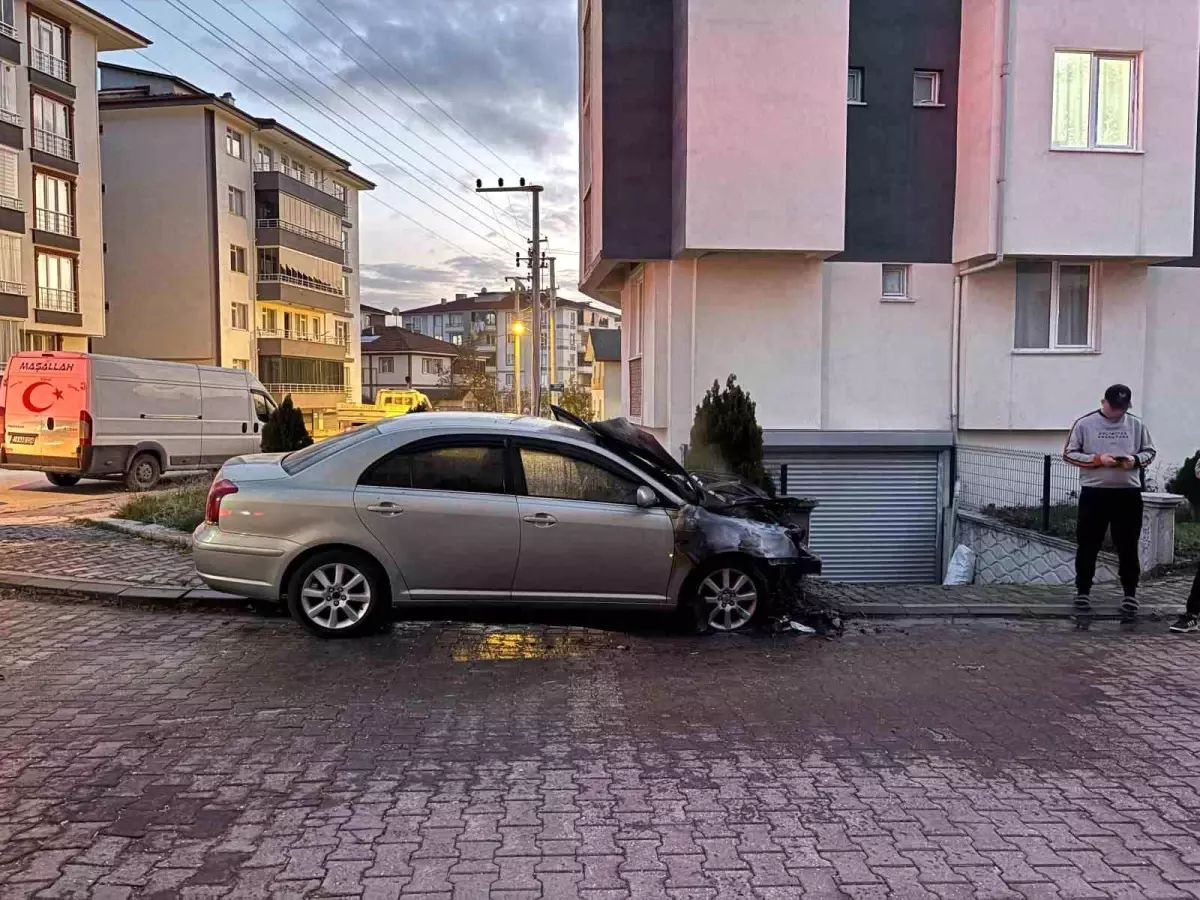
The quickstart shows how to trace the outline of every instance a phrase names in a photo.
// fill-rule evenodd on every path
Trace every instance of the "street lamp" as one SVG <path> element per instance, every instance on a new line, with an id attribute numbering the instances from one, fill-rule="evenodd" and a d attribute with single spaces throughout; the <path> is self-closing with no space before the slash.
<path id="1" fill-rule="evenodd" d="M 516 319 L 510 324 L 510 332 L 515 338 L 514 366 L 515 370 L 515 411 L 519 416 L 522 411 L 521 359 L 520 355 L 521 337 L 526 331 L 523 321 Z"/>

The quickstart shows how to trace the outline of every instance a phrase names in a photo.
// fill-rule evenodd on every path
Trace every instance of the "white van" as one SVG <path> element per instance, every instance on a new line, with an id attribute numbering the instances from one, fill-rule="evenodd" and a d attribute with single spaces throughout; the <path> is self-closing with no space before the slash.
<path id="1" fill-rule="evenodd" d="M 145 490 L 155 486 L 164 470 L 216 469 L 229 458 L 260 451 L 262 429 L 275 403 L 261 383 L 245 370 L 66 352 L 23 352 L 10 358 L 0 385 L 0 468 L 42 471 L 55 485 L 70 486 L 84 477 L 123 478 L 130 489 Z"/>

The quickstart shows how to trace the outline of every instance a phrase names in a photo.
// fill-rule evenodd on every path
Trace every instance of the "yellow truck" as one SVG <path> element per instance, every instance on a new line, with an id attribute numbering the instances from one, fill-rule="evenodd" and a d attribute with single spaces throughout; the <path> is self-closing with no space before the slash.
<path id="1" fill-rule="evenodd" d="M 422 404 L 428 410 L 432 410 L 432 404 L 427 396 L 418 390 L 412 389 L 385 390 L 378 391 L 374 404 L 363 404 L 345 403 L 337 405 L 337 431 L 341 432 L 357 426 L 376 422 L 382 419 L 407 414 Z"/>

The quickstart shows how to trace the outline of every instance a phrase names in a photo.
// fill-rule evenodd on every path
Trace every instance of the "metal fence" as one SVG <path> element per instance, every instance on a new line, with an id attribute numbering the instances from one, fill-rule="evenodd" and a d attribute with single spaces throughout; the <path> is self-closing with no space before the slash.
<path id="1" fill-rule="evenodd" d="M 1079 491 L 1078 470 L 1066 462 L 1060 454 L 1045 454 L 1000 448 L 959 446 L 956 453 L 956 500 L 959 508 L 994 514 L 1000 513 L 1005 518 L 1045 532 L 1050 531 L 1054 511 L 1077 506 Z"/>

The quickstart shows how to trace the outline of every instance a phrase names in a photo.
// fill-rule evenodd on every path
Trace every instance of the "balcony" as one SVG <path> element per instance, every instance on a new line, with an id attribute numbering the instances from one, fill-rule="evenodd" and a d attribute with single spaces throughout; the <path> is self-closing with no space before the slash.
<path id="1" fill-rule="evenodd" d="M 74 156 L 74 147 L 72 138 L 34 127 L 33 132 L 33 145 L 31 149 L 31 158 L 34 163 L 44 165 L 71 174 L 78 174 L 79 168 Z"/>
<path id="2" fill-rule="evenodd" d="M 25 204 L 20 198 L 0 195 L 0 230 L 14 233 L 23 234 L 26 230 Z"/>
<path id="3" fill-rule="evenodd" d="M 35 244 L 73 251 L 80 250 L 80 242 L 76 234 L 74 216 L 64 213 L 38 208 L 35 212 L 35 223 L 32 237 Z"/>
<path id="4" fill-rule="evenodd" d="M 73 290 L 44 287 L 38 287 L 35 311 L 35 321 L 42 324 L 82 326 L 82 319 L 77 291 Z"/>
<path id="5" fill-rule="evenodd" d="M 303 410 L 335 408 L 338 403 L 356 401 L 347 385 L 325 384 L 277 383 L 267 382 L 263 386 L 279 401 L 290 395 L 295 406 Z"/>
<path id="6" fill-rule="evenodd" d="M 282 191 L 326 210 L 344 217 L 347 213 L 344 191 L 338 191 L 335 186 L 327 184 L 313 173 L 306 170 L 302 171 L 273 162 L 255 162 L 254 167 L 254 180 L 256 190 L 273 191 Z"/>
<path id="7" fill-rule="evenodd" d="M 32 69 L 50 76 L 62 82 L 69 82 L 68 67 L 66 60 L 52 55 L 33 48 L 30 55 Z"/>
<path id="8" fill-rule="evenodd" d="M 309 333 L 278 329 L 279 330 L 261 330 L 257 333 L 259 354 L 264 356 L 305 357 L 342 361 L 350 354 L 347 342 L 330 335 L 313 335 Z"/>
<path id="9" fill-rule="evenodd" d="M 17 65 L 21 65 L 21 43 L 19 33 L 13 24 L 5 21 L 0 21 L 0 58 L 7 60 Z"/>
<path id="10" fill-rule="evenodd" d="M 343 237 L 334 238 L 302 227 L 278 218 L 261 218 L 256 220 L 256 244 L 260 247 L 278 246 L 294 250 L 323 259 L 344 265 L 346 257 Z"/>
<path id="11" fill-rule="evenodd" d="M 25 284 L 5 281 L 0 281 L 0 316 L 11 318 L 25 319 L 28 315 L 28 294 Z"/>
<path id="12" fill-rule="evenodd" d="M 349 301 L 340 289 L 314 278 L 298 273 L 263 272 L 258 275 L 258 299 L 294 304 L 341 314 L 349 313 Z"/>

